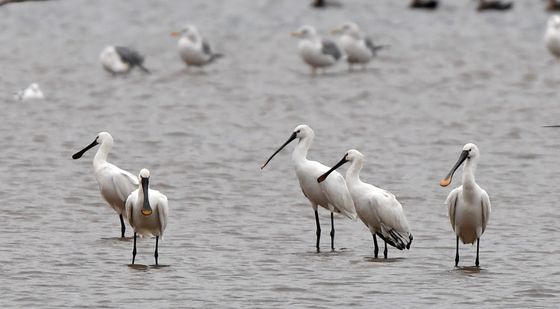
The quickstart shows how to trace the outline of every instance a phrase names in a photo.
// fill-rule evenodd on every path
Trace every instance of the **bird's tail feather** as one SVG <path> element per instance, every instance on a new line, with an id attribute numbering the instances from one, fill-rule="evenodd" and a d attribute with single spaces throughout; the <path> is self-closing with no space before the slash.
<path id="1" fill-rule="evenodd" d="M 143 71 L 144 73 L 151 74 L 150 70 L 149 70 L 141 64 L 138 64 L 139 69 Z"/>
<path id="2" fill-rule="evenodd" d="M 218 59 L 224 57 L 224 55 L 220 53 L 215 53 L 211 55 L 209 62 L 213 62 Z"/>

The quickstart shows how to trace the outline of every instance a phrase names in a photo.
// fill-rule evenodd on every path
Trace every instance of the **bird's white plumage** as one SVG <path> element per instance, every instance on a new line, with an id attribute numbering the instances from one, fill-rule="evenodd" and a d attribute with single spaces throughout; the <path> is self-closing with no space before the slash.
<path id="1" fill-rule="evenodd" d="M 117 52 L 115 46 L 110 45 L 104 48 L 100 55 L 100 61 L 104 69 L 111 73 L 116 74 L 129 72 L 131 68 L 129 64 L 123 61 Z"/>
<path id="2" fill-rule="evenodd" d="M 363 164 L 364 157 L 359 151 L 352 149 L 347 152 L 346 158 L 351 164 L 346 173 L 346 182 L 351 195 L 359 218 L 369 229 L 372 234 L 379 234 L 388 240 L 390 240 L 402 249 L 411 241 L 411 233 L 408 221 L 404 213 L 402 206 L 393 194 L 385 190 L 361 181 L 359 174 Z M 330 175 L 325 179 L 330 179 Z"/>
<path id="3" fill-rule="evenodd" d="M 22 90 L 19 90 L 15 95 L 15 99 L 20 100 L 44 99 L 44 95 L 39 86 L 37 83 L 31 83 L 28 87 Z"/>
<path id="4" fill-rule="evenodd" d="M 180 57 L 188 66 L 203 66 L 209 64 L 217 56 L 212 53 L 210 46 L 199 33 L 198 29 L 194 26 L 188 25 L 181 30 L 179 39 L 177 44 Z"/>
<path id="5" fill-rule="evenodd" d="M 299 54 L 304 62 L 311 66 L 313 73 L 316 68 L 325 68 L 334 65 L 338 61 L 338 57 L 332 55 L 324 52 L 324 42 L 316 31 L 314 27 L 305 24 L 292 34 L 299 38 L 298 49 Z"/>
<path id="6" fill-rule="evenodd" d="M 479 157 L 479 151 L 476 145 L 469 143 L 464 146 L 463 150 L 469 151 L 469 155 L 466 160 L 463 170 L 462 181 L 462 185 L 452 190 L 446 200 L 450 222 L 454 231 L 464 244 L 474 243 L 477 239 L 481 237 L 485 230 L 488 222 L 491 210 L 490 200 L 487 192 L 476 183 L 474 175 Z"/>
<path id="7" fill-rule="evenodd" d="M 144 201 L 144 196 L 142 184 L 140 180 L 142 173 L 139 177 L 139 183 L 138 188 L 129 195 L 126 201 L 126 212 L 129 223 L 136 233 L 145 236 L 158 236 L 162 237 L 166 228 L 169 211 L 167 197 L 163 194 L 156 190 L 148 189 L 148 195 L 149 203 L 152 209 L 152 213 L 149 215 L 142 214 L 142 209 Z"/>
<path id="8" fill-rule="evenodd" d="M 365 64 L 371 61 L 371 59 L 375 56 L 375 52 L 367 44 L 366 39 L 357 24 L 351 22 L 347 22 L 337 29 L 332 32 L 336 33 L 340 33 L 339 44 L 346 55 L 346 59 L 349 64 Z"/>
<path id="9" fill-rule="evenodd" d="M 557 58 L 560 58 L 560 16 L 554 15 L 549 18 L 547 25 L 547 29 L 546 29 L 544 38 L 545 44 L 551 54 Z"/>

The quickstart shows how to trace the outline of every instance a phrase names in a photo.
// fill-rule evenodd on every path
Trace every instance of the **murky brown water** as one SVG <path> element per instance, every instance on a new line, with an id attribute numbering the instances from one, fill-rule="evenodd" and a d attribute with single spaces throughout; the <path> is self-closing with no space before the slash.
<path id="1" fill-rule="evenodd" d="M 304 1 L 106 1 L 63 0 L 11 5 L 0 8 L 0 87 L 3 145 L 0 151 L 0 193 L 3 199 L 0 232 L 1 307 L 74 307 L 164 308 L 179 307 L 294 308 L 449 307 L 453 305 L 488 307 L 555 307 L 560 293 L 558 192 L 560 153 L 560 130 L 544 129 L 540 125 L 560 123 L 559 107 L 560 65 L 552 60 L 541 41 L 545 23 L 544 1 L 516 1 L 515 10 L 504 14 L 476 14 L 473 1 L 445 1 L 439 11 L 432 13 L 408 11 L 403 1 L 348 1 L 341 10 L 312 11 Z M 331 165 L 349 148 L 358 148 L 368 157 L 361 178 L 395 193 L 404 205 L 416 239 L 410 251 L 389 250 L 390 261 L 372 261 L 371 236 L 362 224 L 337 217 L 336 253 L 329 252 L 328 213 L 321 210 L 324 253 L 315 253 L 314 214 L 300 191 L 290 160 L 291 147 L 279 154 L 263 172 L 258 167 L 302 122 L 315 129 L 316 138 L 308 157 Z M 133 242 L 118 240 L 119 218 L 100 199 L 91 164 L 93 152 L 76 162 L 69 157 L 102 130 L 111 132 L 116 142 L 109 160 L 135 174 L 144 166 L 152 171 L 152 186 L 168 195 L 171 214 L 165 240 L 160 244 L 160 262 L 168 267 L 128 268 Z M 464 142 L 476 142 L 482 153 L 476 180 L 490 193 L 493 209 L 489 225 L 481 243 L 481 271 L 453 268 L 455 238 L 443 202 L 450 189 L 439 187 L 438 182 L 455 162 Z M 325 75 L 312 80 L 295 52 L 296 42 L 287 34 L 305 22 L 314 25 L 323 32 L 351 18 L 367 30 L 378 42 L 391 45 L 367 71 L 348 74 L 342 63 Z M 175 52 L 176 42 L 168 34 L 185 23 L 195 23 L 227 57 L 201 73 L 187 73 Z M 108 43 L 134 46 L 146 54 L 150 77 L 136 72 L 123 79 L 107 76 L 98 63 L 98 52 Z M 40 83 L 47 99 L 39 102 L 14 102 L 11 93 L 33 81 Z M 138 263 L 152 265 L 154 240 L 140 240 Z M 476 246 L 461 246 L 461 265 L 473 265 Z"/>

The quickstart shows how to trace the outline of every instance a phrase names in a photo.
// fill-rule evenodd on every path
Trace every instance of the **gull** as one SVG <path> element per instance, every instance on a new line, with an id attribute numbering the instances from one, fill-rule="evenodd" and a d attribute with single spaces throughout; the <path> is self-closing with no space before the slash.
<path id="1" fill-rule="evenodd" d="M 31 83 L 28 87 L 22 90 L 19 90 L 14 96 L 16 100 L 29 100 L 40 99 L 44 99 L 44 95 L 39 86 L 37 83 Z"/>
<path id="2" fill-rule="evenodd" d="M 277 153 L 281 151 L 285 146 L 297 138 L 298 142 L 292 154 L 292 160 L 300 186 L 304 195 L 309 201 L 315 213 L 316 227 L 316 248 L 318 253 L 321 231 L 318 213 L 318 206 L 323 207 L 331 212 L 331 250 L 334 250 L 334 239 L 335 233 L 333 212 L 341 213 L 352 220 L 356 220 L 356 211 L 352 199 L 345 182 L 344 178 L 339 173 L 335 172 L 331 178 L 320 185 L 315 179 L 328 170 L 328 167 L 316 161 L 307 160 L 307 153 L 314 137 L 314 132 L 308 125 L 299 125 L 294 130 L 288 140 L 277 150 L 272 155 L 262 166 L 261 169 L 265 167 Z"/>
<path id="3" fill-rule="evenodd" d="M 513 3 L 511 2 L 506 2 L 504 3 L 498 0 L 499 1 L 493 0 L 479 0 L 479 4 L 477 8 L 478 11 L 491 10 L 503 11 L 511 9 L 513 7 Z"/>
<path id="4" fill-rule="evenodd" d="M 547 27 L 544 38 L 545 44 L 549 51 L 556 59 L 560 59 L 560 15 L 552 15 L 548 20 Z"/>
<path id="5" fill-rule="evenodd" d="M 313 27 L 308 25 L 303 25 L 296 31 L 291 34 L 300 39 L 298 46 L 299 53 L 304 62 L 308 64 L 311 68 L 311 74 L 315 76 L 317 68 L 325 68 L 334 65 L 341 57 L 341 53 L 336 43 L 326 39 L 321 38 Z"/>
<path id="6" fill-rule="evenodd" d="M 446 187 L 451 183 L 453 175 L 460 165 L 466 161 L 463 171 L 462 180 L 462 185 L 456 188 L 450 192 L 446 200 L 451 225 L 456 234 L 456 249 L 455 266 L 458 267 L 459 257 L 459 238 L 465 244 L 473 244 L 476 240 L 477 246 L 477 251 L 475 265 L 479 267 L 479 247 L 480 239 L 486 228 L 491 210 L 491 206 L 489 197 L 486 191 L 479 186 L 475 181 L 475 173 L 480 153 L 478 148 L 475 144 L 469 143 L 464 146 L 457 162 L 446 177 L 439 182 L 441 186 Z"/>
<path id="7" fill-rule="evenodd" d="M 348 21 L 338 28 L 332 30 L 332 34 L 340 34 L 339 44 L 346 55 L 346 59 L 349 65 L 349 69 L 351 72 L 353 64 L 362 64 L 363 68 L 365 69 L 367 65 L 376 55 L 378 50 L 382 49 L 385 46 L 379 45 L 375 45 L 371 39 L 364 36 L 357 24 Z"/>
<path id="8" fill-rule="evenodd" d="M 363 165 L 364 159 L 363 154 L 354 149 L 350 149 L 337 164 L 316 179 L 320 183 L 328 179 L 330 174 L 345 163 L 350 162 L 350 166 L 347 171 L 345 179 L 359 218 L 368 228 L 373 236 L 374 248 L 374 257 L 378 258 L 378 247 L 376 235 L 385 241 L 384 258 L 387 259 L 387 243 L 400 250 L 409 249 L 411 245 L 413 238 L 408 222 L 401 205 L 393 194 L 385 190 L 367 183 L 362 182 L 359 175 Z"/>
<path id="9" fill-rule="evenodd" d="M 208 42 L 200 35 L 197 28 L 191 25 L 187 25 L 179 32 L 172 32 L 171 35 L 175 37 L 180 37 L 178 41 L 178 48 L 180 56 L 187 66 L 194 66 L 201 67 L 212 63 L 217 59 L 223 57 L 223 55 L 219 53 L 215 53 Z"/>
<path id="10" fill-rule="evenodd" d="M 155 258 L 155 265 L 158 265 L 158 247 L 159 237 L 162 237 L 167 225 L 167 221 L 169 210 L 167 197 L 158 191 L 149 188 L 149 182 L 150 174 L 149 170 L 144 168 L 140 172 L 138 177 L 139 187 L 131 193 L 126 200 L 125 209 L 130 226 L 134 229 L 134 242 L 132 264 L 134 264 L 137 251 L 136 248 L 136 242 L 137 234 L 149 237 L 156 236 L 156 243 L 154 256 Z"/>
<path id="11" fill-rule="evenodd" d="M 112 45 L 104 48 L 100 55 L 100 61 L 104 69 L 114 75 L 128 73 L 132 68 L 137 67 L 141 70 L 146 73 L 151 73 L 148 69 L 143 66 L 144 58 L 140 53 L 132 49 L 127 47 L 113 46 Z"/>
<path id="12" fill-rule="evenodd" d="M 99 189 L 102 196 L 107 203 L 119 216 L 121 224 L 121 237 L 124 238 L 125 234 L 125 226 L 122 214 L 126 215 L 124 210 L 125 206 L 125 202 L 130 193 L 136 189 L 139 185 L 138 178 L 132 174 L 119 168 L 111 163 L 107 162 L 108 155 L 112 148 L 113 144 L 113 137 L 107 132 L 100 132 L 96 137 L 93 142 L 80 151 L 76 153 L 71 157 L 75 160 L 81 158 L 84 153 L 97 145 L 101 145 L 94 157 L 93 162 L 94 171 L 96 179 L 99 185 Z"/>

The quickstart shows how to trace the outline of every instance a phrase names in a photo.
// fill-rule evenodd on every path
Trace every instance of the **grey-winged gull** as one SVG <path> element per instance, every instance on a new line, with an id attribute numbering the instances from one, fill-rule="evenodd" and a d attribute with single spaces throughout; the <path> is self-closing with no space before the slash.
<path id="1" fill-rule="evenodd" d="M 104 69 L 111 73 L 115 75 L 118 74 L 128 73 L 132 68 L 137 67 L 141 70 L 146 73 L 151 73 L 148 69 L 144 67 L 143 62 L 144 62 L 144 58 L 139 52 L 128 47 L 115 46 L 111 45 L 104 48 L 100 55 L 100 61 Z"/>
<path id="2" fill-rule="evenodd" d="M 192 25 L 187 25 L 179 32 L 172 32 L 172 36 L 176 37 L 180 37 L 178 41 L 178 48 L 180 56 L 187 66 L 194 66 L 201 67 L 209 64 L 213 62 L 224 55 L 214 52 L 209 44 L 199 33 L 197 28 Z"/>
<path id="3" fill-rule="evenodd" d="M 323 39 L 319 36 L 314 27 L 307 25 L 301 26 L 297 31 L 291 33 L 292 35 L 300 39 L 298 46 L 299 53 L 304 62 L 308 64 L 311 68 L 311 74 L 315 75 L 317 69 L 329 67 L 335 64 L 342 56 L 338 46 L 332 41 L 325 39 Z"/>
<path id="4" fill-rule="evenodd" d="M 376 55 L 378 50 L 382 49 L 385 46 L 379 45 L 375 45 L 371 39 L 364 36 L 357 24 L 351 22 L 347 22 L 340 27 L 333 30 L 333 34 L 340 34 L 339 43 L 346 55 L 346 59 L 349 65 L 349 70 L 352 70 L 353 64 L 361 64 L 365 70 L 368 61 L 369 63 Z"/>

